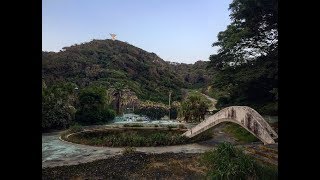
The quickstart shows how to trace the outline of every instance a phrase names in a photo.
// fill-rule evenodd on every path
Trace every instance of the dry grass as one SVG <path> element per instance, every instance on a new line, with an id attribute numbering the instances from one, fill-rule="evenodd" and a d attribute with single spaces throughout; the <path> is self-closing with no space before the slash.
<path id="1" fill-rule="evenodd" d="M 143 172 L 153 172 L 168 173 L 172 175 L 168 176 L 171 178 L 164 178 L 167 179 L 185 179 L 181 177 L 186 177 L 189 175 L 193 174 L 197 176 L 198 177 L 204 177 L 206 173 L 206 168 L 199 163 L 199 159 L 198 155 L 193 157 L 180 159 L 174 158 L 169 158 L 165 160 L 167 161 L 162 161 L 156 158 L 152 158 L 149 163 L 145 165 Z"/>

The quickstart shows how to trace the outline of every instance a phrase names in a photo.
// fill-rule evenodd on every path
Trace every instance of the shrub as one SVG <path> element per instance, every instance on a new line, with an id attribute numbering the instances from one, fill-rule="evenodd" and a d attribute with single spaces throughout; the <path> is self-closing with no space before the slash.
<path id="1" fill-rule="evenodd" d="M 76 125 L 72 125 L 69 129 L 69 132 L 72 133 L 83 131 L 83 127 L 81 125 L 77 124 L 74 124 Z"/>
<path id="2" fill-rule="evenodd" d="M 278 115 L 278 103 L 276 102 L 270 102 L 272 103 L 268 103 L 260 108 L 257 108 L 257 110 L 260 114 L 269 115 Z"/>
<path id="3" fill-rule="evenodd" d="M 214 114 L 220 111 L 220 109 L 215 109 L 217 110 L 213 110 L 212 113 Z"/>
<path id="4" fill-rule="evenodd" d="M 104 109 L 102 110 L 90 110 L 92 111 L 81 110 L 76 113 L 76 121 L 82 124 L 88 125 L 93 124 L 104 123 L 113 120 L 115 116 L 115 112 L 113 110 L 109 109 Z"/>
<path id="5" fill-rule="evenodd" d="M 186 126 L 183 124 L 179 124 L 178 127 L 180 129 L 186 129 Z"/>
<path id="6" fill-rule="evenodd" d="M 205 115 L 209 107 L 209 105 L 206 100 L 205 101 L 201 95 L 193 94 L 189 96 L 188 97 L 182 104 L 180 110 L 180 117 L 183 117 L 185 121 L 190 122 L 200 122 L 200 121 L 205 119 Z"/>
<path id="7" fill-rule="evenodd" d="M 44 85 L 42 88 L 42 131 L 47 131 L 53 129 L 64 129 L 69 127 L 74 120 L 75 111 L 74 104 L 75 99 L 74 94 L 72 91 L 74 88 L 74 84 L 68 83 L 61 83 L 63 84 L 58 84 L 48 87 Z"/>
<path id="8" fill-rule="evenodd" d="M 136 148 L 132 147 L 125 147 L 123 151 L 122 152 L 123 155 L 134 153 L 136 150 Z"/>
<path id="9" fill-rule="evenodd" d="M 92 86 L 93 87 L 88 87 L 82 90 L 81 91 L 79 97 L 80 110 L 77 112 L 75 117 L 76 121 L 82 124 L 90 125 L 91 124 L 104 123 L 114 119 L 115 115 L 114 111 L 108 108 L 108 98 L 106 90 L 102 87 Z"/>
<path id="10" fill-rule="evenodd" d="M 102 131 L 88 132 L 84 132 L 67 137 L 69 141 L 82 144 L 117 147 L 133 146 L 137 147 L 142 146 L 155 146 L 172 145 L 183 144 L 193 142 L 198 139 L 190 138 L 192 139 L 182 136 L 180 131 L 156 130 L 147 129 L 142 131 L 140 130 L 127 130 L 123 131 L 113 130 Z M 203 137 L 205 136 L 200 136 Z M 197 138 L 200 139 L 202 138 Z"/>
<path id="11" fill-rule="evenodd" d="M 172 128 L 177 128 L 177 126 L 175 125 L 167 125 L 167 127 L 170 131 Z"/>
<path id="12" fill-rule="evenodd" d="M 153 120 L 160 119 L 166 115 L 168 114 L 168 110 L 162 107 L 160 107 L 154 106 L 156 107 L 151 106 L 149 107 L 141 107 L 140 109 L 136 109 L 134 112 L 135 114 L 144 115 L 148 117 Z"/>
<path id="13" fill-rule="evenodd" d="M 178 115 L 178 108 L 177 107 L 173 107 L 171 108 L 170 109 L 170 119 L 176 119 Z"/>
<path id="14" fill-rule="evenodd" d="M 261 178 L 274 177 L 270 179 L 272 179 L 277 176 L 277 172 L 273 169 L 269 169 L 264 166 L 261 166 L 248 155 L 244 154 L 244 152 L 240 149 L 235 147 L 229 143 L 223 143 L 218 145 L 217 149 L 213 151 L 205 152 L 201 157 L 201 163 L 205 165 L 208 169 L 208 173 L 207 176 L 211 179 L 257 179 L 257 177 Z"/>

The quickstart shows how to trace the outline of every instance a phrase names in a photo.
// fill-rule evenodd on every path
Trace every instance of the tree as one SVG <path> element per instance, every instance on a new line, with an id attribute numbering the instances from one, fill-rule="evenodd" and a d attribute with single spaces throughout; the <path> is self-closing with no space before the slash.
<path id="1" fill-rule="evenodd" d="M 42 130 L 45 131 L 52 129 L 64 129 L 70 126 L 71 123 L 73 122 L 76 109 L 74 107 L 75 99 L 75 95 L 74 90 L 75 84 L 69 83 L 58 84 L 50 87 L 47 87 L 43 81 L 42 92 Z"/>
<path id="2" fill-rule="evenodd" d="M 104 123 L 113 119 L 114 119 L 115 115 L 114 111 L 111 109 L 109 109 L 108 104 L 107 105 L 108 99 L 107 92 L 105 88 L 96 86 L 91 86 L 93 87 L 88 87 L 82 90 L 81 91 L 79 97 L 79 111 L 77 111 L 76 116 L 76 121 L 83 124 L 91 124 Z"/>
<path id="3" fill-rule="evenodd" d="M 141 107 L 137 109 L 136 108 L 134 112 L 135 114 L 144 115 L 148 117 L 153 120 L 158 120 L 162 118 L 163 117 L 168 114 L 168 109 L 164 108 L 165 107 L 155 106 L 143 106 L 145 107 Z"/>
<path id="4" fill-rule="evenodd" d="M 231 10 L 230 16 L 232 21 L 225 31 L 219 32 L 218 41 L 212 44 L 219 47 L 218 54 L 210 55 L 211 65 L 219 69 L 230 66 L 230 63 L 238 65 L 258 59 L 256 57 L 265 56 L 277 50 L 278 46 L 278 0 L 235 0 L 229 5 L 229 10 Z"/>
<path id="5" fill-rule="evenodd" d="M 183 117 L 185 121 L 190 122 L 200 122 L 200 121 L 205 119 L 205 115 L 209 107 L 209 106 L 206 101 L 203 100 L 200 95 L 196 95 L 195 94 L 188 96 L 186 100 L 182 103 L 180 111 L 180 116 L 182 116 Z"/>
<path id="6" fill-rule="evenodd" d="M 230 17 L 232 21 L 225 31 L 218 33 L 218 41 L 212 44 L 219 47 L 218 53 L 210 56 L 210 66 L 216 70 L 213 82 L 216 91 L 225 91 L 224 95 L 218 97 L 218 106 L 222 107 L 232 105 L 248 105 L 259 110 L 266 114 L 277 114 L 277 108 L 278 66 L 278 0 L 272 0 L 266 1 L 264 0 L 234 0 L 229 7 L 231 11 Z"/>

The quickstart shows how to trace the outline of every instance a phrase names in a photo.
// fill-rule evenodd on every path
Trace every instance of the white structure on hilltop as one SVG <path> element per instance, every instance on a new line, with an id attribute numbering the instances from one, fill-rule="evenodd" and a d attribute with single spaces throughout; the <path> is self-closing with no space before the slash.
<path id="1" fill-rule="evenodd" d="M 111 37 L 113 41 L 116 39 L 116 34 L 114 34 L 110 33 Z"/>

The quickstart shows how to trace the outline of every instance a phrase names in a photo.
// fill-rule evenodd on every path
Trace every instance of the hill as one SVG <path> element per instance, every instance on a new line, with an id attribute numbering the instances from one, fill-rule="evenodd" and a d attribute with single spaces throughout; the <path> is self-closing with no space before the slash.
<path id="1" fill-rule="evenodd" d="M 195 66 L 188 64 L 173 64 L 165 61 L 159 57 L 155 53 L 151 53 L 122 41 L 114 40 L 97 40 L 68 47 L 64 47 L 62 51 L 58 52 L 42 52 L 42 77 L 47 86 L 62 82 L 71 82 L 77 84 L 78 88 L 82 88 L 91 85 L 101 85 L 107 88 L 114 87 L 118 85 L 128 88 L 135 92 L 139 99 L 144 100 L 148 100 L 167 103 L 169 90 L 172 90 L 172 100 L 181 100 L 182 94 L 181 89 L 190 87 L 197 84 L 204 84 L 208 77 L 204 70 L 207 62 L 201 62 L 195 63 Z"/>

